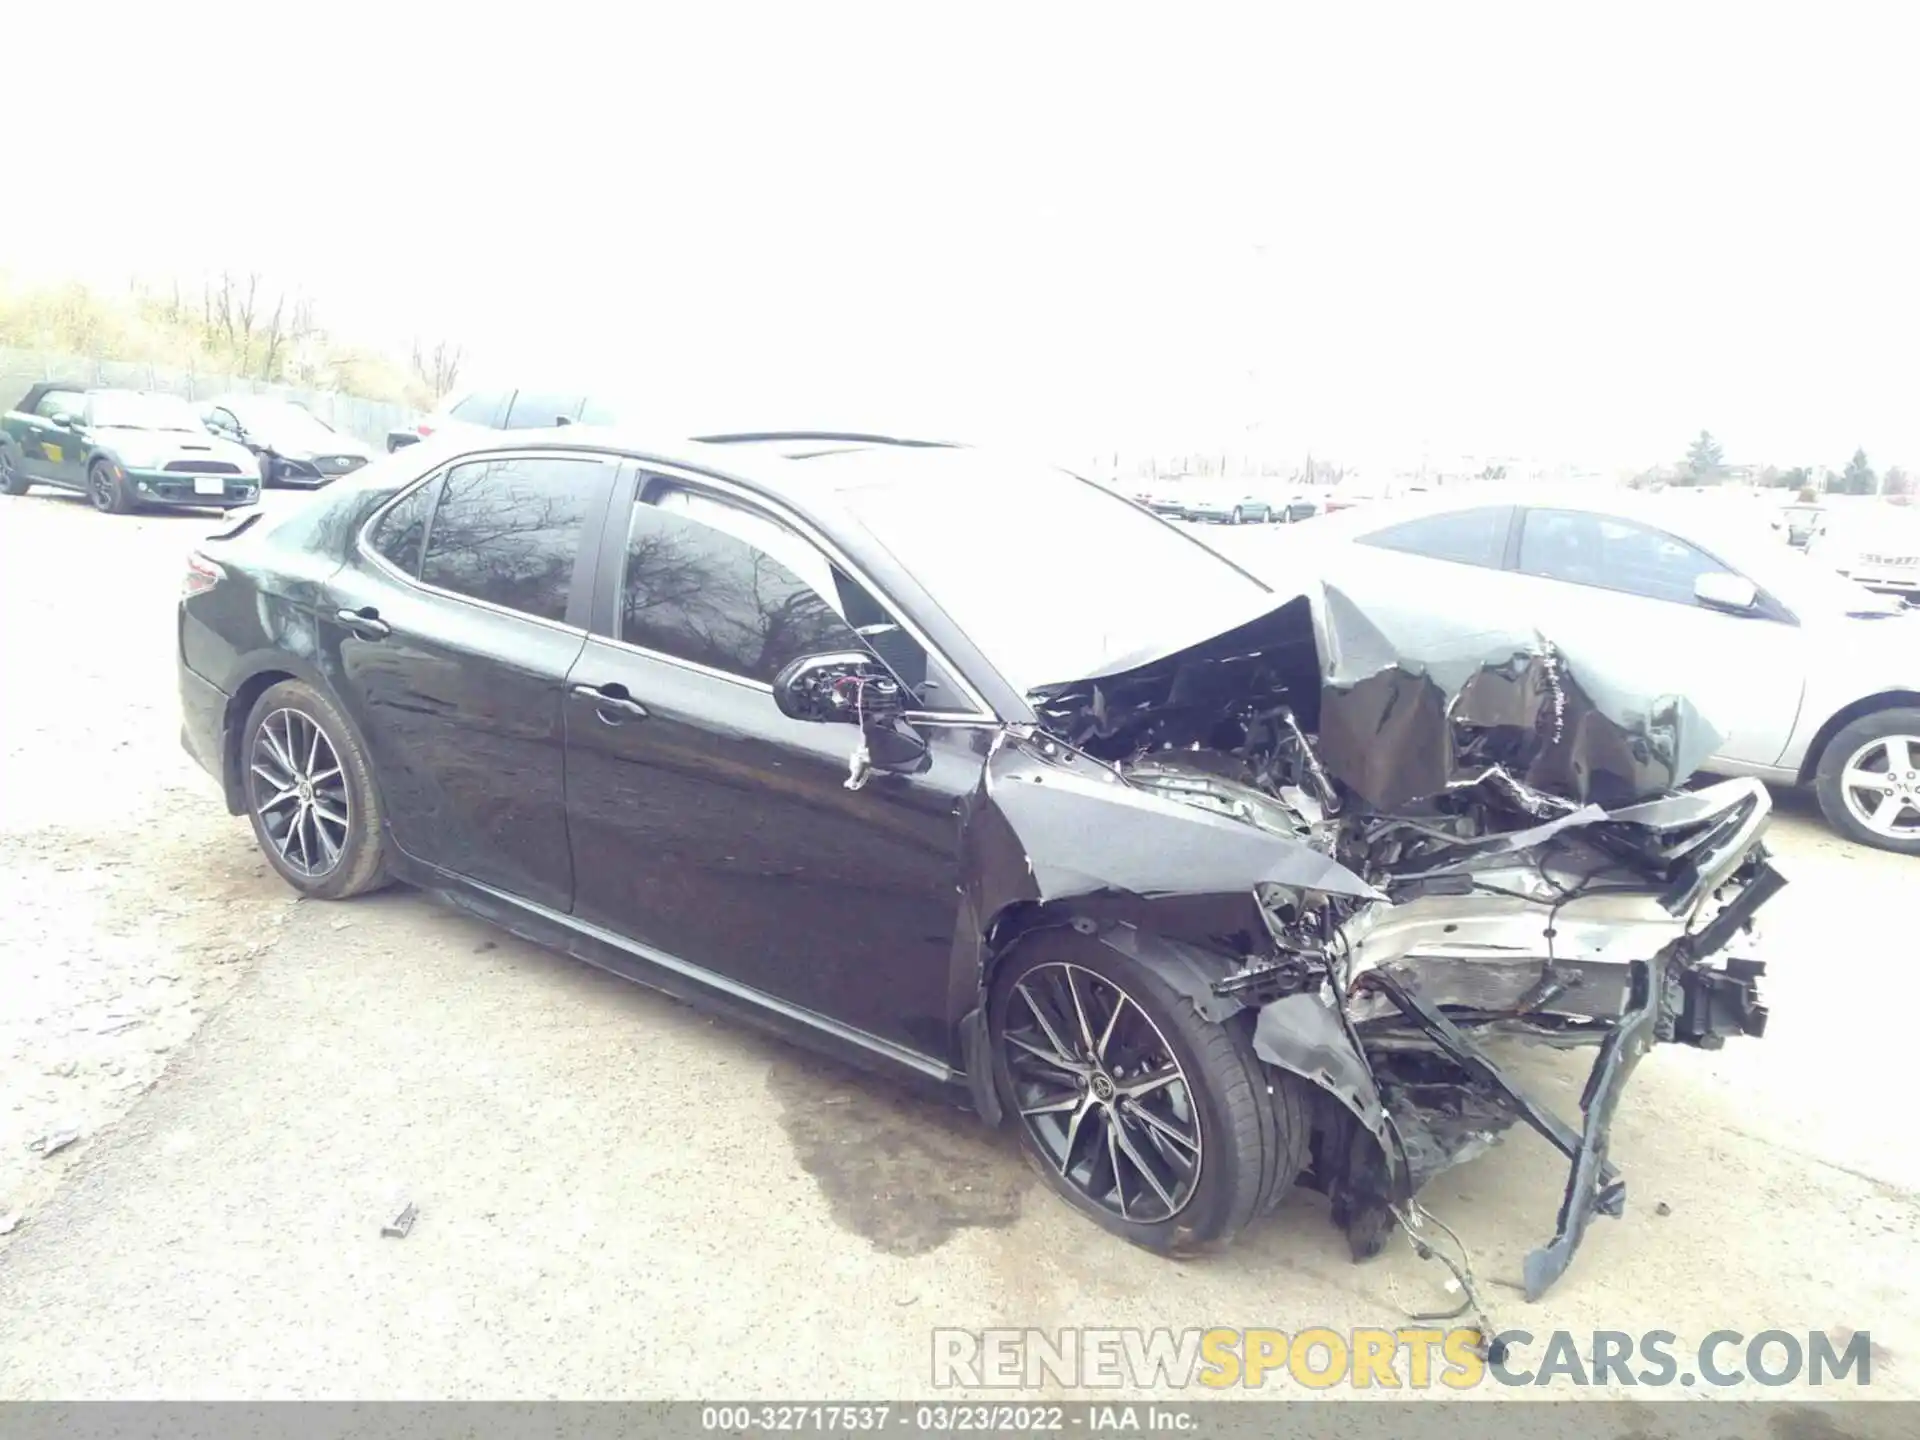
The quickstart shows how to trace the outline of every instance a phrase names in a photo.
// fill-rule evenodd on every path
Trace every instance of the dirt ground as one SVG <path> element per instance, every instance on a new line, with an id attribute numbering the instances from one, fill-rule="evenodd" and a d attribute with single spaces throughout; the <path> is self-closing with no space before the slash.
<path id="1" fill-rule="evenodd" d="M 0 1232 L 0 1397 L 897 1397 L 929 1394 L 935 1326 L 1388 1326 L 1451 1303 L 1440 1272 L 1397 1243 L 1378 1262 L 1353 1267 L 1318 1198 L 1302 1191 L 1226 1256 L 1173 1265 L 1112 1241 L 1039 1189 L 1008 1144 L 968 1118 L 529 947 L 403 890 L 338 907 L 294 901 L 178 745 L 172 628 L 182 561 L 206 517 L 109 518 L 42 491 L 0 502 L 0 625 L 8 680 L 0 742 Z M 1525 1135 L 1441 1179 L 1426 1198 L 1467 1244 L 1501 1323 L 1533 1330 L 1671 1330 L 1690 1343 L 1715 1330 L 1871 1333 L 1873 1396 L 1920 1398 L 1920 1156 L 1905 1017 L 1916 862 L 1865 851 L 1828 835 L 1804 798 L 1783 795 L 1774 837 L 1793 884 L 1769 909 L 1771 1034 L 1712 1053 L 1666 1048 L 1643 1065 L 1614 1134 L 1630 1194 L 1624 1219 L 1598 1221 L 1571 1272 L 1539 1306 L 1512 1290 L 1523 1252 L 1551 1229 L 1561 1171 L 1544 1145 Z M 1580 1071 L 1562 1057 L 1530 1055 L 1522 1064 L 1573 1115 Z M 403 1197 L 419 1208 L 410 1236 L 383 1240 L 380 1224 Z"/>

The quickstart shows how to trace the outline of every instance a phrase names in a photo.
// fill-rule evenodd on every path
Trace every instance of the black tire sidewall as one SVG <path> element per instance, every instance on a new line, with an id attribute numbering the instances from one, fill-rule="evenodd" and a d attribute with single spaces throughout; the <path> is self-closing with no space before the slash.
<path id="1" fill-rule="evenodd" d="M 87 499 L 96 510 L 105 514 L 124 514 L 130 508 L 123 484 L 112 463 L 103 459 L 95 459 L 88 467 Z M 112 501 L 104 506 L 100 504 L 95 491 L 95 478 L 104 473 Z"/>
<path id="2" fill-rule="evenodd" d="M 1899 854 L 1920 855 L 1920 837 L 1901 841 L 1877 834 L 1853 817 L 1842 792 L 1841 777 L 1850 758 L 1864 745 L 1891 735 L 1903 734 L 1920 738 L 1920 708 L 1896 707 L 1869 713 L 1849 723 L 1834 735 L 1823 750 L 1814 785 L 1817 802 L 1831 827 L 1848 839 L 1862 845 Z"/>
<path id="3" fill-rule="evenodd" d="M 319 899 L 340 899 L 372 889 L 384 882 L 383 813 L 370 768 L 355 731 L 332 700 L 304 682 L 290 679 L 271 686 L 256 699 L 248 714 L 239 739 L 239 769 L 248 818 L 261 851 L 283 879 L 302 894 Z M 338 864 L 323 877 L 304 876 L 285 864 L 268 834 L 254 804 L 250 757 L 260 728 L 267 716 L 282 709 L 299 712 L 318 724 L 333 747 L 349 791 L 350 821 L 347 845 Z"/>
<path id="4" fill-rule="evenodd" d="M 1064 927 L 1036 931 L 1018 942 L 996 967 L 987 1002 L 995 1091 L 1027 1161 L 1062 1199 L 1109 1231 L 1143 1248 L 1176 1255 L 1197 1252 L 1231 1236 L 1245 1204 L 1240 1187 L 1259 1184 L 1260 1157 L 1237 1154 L 1233 1142 L 1236 1129 L 1227 1113 L 1223 1079 L 1206 1064 L 1195 1033 L 1201 1026 L 1210 1031 L 1222 1028 L 1201 1018 L 1191 1003 L 1153 973 L 1092 936 Z M 1186 1205 L 1171 1219 L 1152 1223 L 1129 1222 L 1109 1212 L 1062 1180 L 1051 1161 L 1031 1138 L 1019 1114 L 1001 1035 L 1009 996 L 1020 977 L 1042 964 L 1068 962 L 1116 984 L 1147 1014 L 1173 1051 L 1187 1079 L 1200 1129 L 1203 1160 L 1196 1191 Z"/>

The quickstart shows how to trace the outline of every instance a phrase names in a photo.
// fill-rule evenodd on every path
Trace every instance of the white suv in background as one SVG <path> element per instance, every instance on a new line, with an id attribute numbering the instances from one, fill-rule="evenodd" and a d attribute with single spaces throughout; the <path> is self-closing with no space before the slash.
<path id="1" fill-rule="evenodd" d="M 522 389 L 494 387 L 454 391 L 444 398 L 437 408 L 414 426 L 388 431 L 387 450 L 391 452 L 435 435 L 455 434 L 463 430 L 478 432 L 521 429 L 546 429 L 568 424 L 602 425 L 615 423 L 621 418 L 618 409 L 605 400 L 572 389 Z"/>
<path id="2" fill-rule="evenodd" d="M 1873 591 L 1903 598 L 1910 603 L 1920 602 L 1920 508 L 1890 504 L 1877 499 L 1830 506 L 1826 523 L 1809 535 L 1805 548 L 1808 556 Z"/>

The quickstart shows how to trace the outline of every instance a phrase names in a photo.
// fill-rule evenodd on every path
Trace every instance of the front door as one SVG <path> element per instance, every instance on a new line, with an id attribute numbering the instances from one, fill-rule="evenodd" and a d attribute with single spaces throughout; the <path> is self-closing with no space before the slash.
<path id="1" fill-rule="evenodd" d="M 87 404 L 86 396 L 79 391 L 49 390 L 43 394 L 28 419 L 22 435 L 22 471 L 35 480 L 77 487 L 84 483 L 85 442 L 83 436 Z M 61 414 L 71 416 L 76 423 L 70 426 L 57 424 L 53 417 Z"/>
<path id="2" fill-rule="evenodd" d="M 564 686 L 584 642 L 595 546 L 617 465 L 601 457 L 546 454 L 457 464 L 391 504 L 369 531 L 372 556 L 357 552 L 333 579 L 318 621 L 339 690 L 372 750 L 391 832 L 401 850 L 425 862 L 564 913 L 572 901 L 573 875 L 565 810 Z"/>
<path id="3" fill-rule="evenodd" d="M 930 764 L 917 775 L 874 773 L 856 790 L 847 786 L 857 729 L 789 720 L 774 706 L 768 682 L 787 661 L 802 654 L 861 647 L 855 628 L 885 639 L 879 647 L 925 703 L 960 692 L 923 650 L 903 665 L 898 650 L 918 644 L 886 621 L 876 599 L 797 532 L 731 500 L 657 481 L 613 525 L 627 530 L 626 554 L 602 583 L 619 591 L 610 635 L 590 638 L 571 675 L 567 703 L 567 797 L 576 869 L 576 915 L 674 958 L 885 1041 L 947 1060 L 949 960 L 957 911 L 957 804 L 980 780 L 985 730 L 963 723 L 925 722 Z"/>

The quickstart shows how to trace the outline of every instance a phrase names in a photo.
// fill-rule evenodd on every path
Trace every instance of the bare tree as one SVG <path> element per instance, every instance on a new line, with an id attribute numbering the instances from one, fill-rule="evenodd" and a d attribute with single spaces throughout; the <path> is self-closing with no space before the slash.
<path id="1" fill-rule="evenodd" d="M 264 381 L 276 378 L 276 361 L 280 359 L 285 336 L 282 327 L 285 298 L 283 293 L 276 301 L 272 317 L 263 336 L 263 353 L 260 376 Z"/>
<path id="2" fill-rule="evenodd" d="M 417 378 L 429 389 L 436 400 L 441 399 L 453 389 L 457 381 L 463 357 L 462 347 L 443 340 L 435 343 L 430 351 L 424 353 L 417 338 L 412 346 L 412 368 Z"/>

